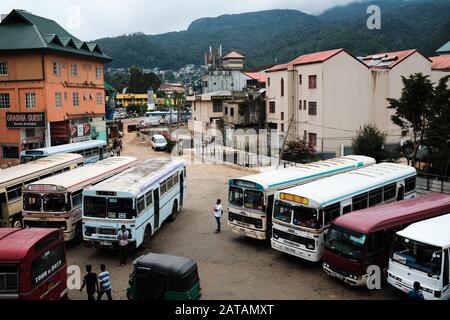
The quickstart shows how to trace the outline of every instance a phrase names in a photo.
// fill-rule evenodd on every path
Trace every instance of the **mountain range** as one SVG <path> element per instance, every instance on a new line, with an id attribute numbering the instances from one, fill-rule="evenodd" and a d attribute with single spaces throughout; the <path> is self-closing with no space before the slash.
<path id="1" fill-rule="evenodd" d="M 201 18 L 191 23 L 187 30 L 178 32 L 171 32 L 158 35 L 149 35 L 139 32 L 127 35 L 96 40 L 103 52 L 114 59 L 110 67 L 126 67 L 135 66 L 146 68 L 177 69 L 188 64 L 201 65 L 204 60 L 204 53 L 208 51 L 210 46 L 217 48 L 221 44 L 225 51 L 237 50 L 246 56 L 246 67 L 286 62 L 301 54 L 337 48 L 344 48 L 356 56 L 362 56 L 374 53 L 416 48 L 426 56 L 434 56 L 434 51 L 450 39 L 450 0 L 371 0 L 331 8 L 318 15 L 311 15 L 295 10 L 272 10 L 220 16 L 212 18 Z M 367 11 L 368 5 L 378 5 L 381 10 L 381 30 L 368 30 L 366 22 L 370 15 Z"/>

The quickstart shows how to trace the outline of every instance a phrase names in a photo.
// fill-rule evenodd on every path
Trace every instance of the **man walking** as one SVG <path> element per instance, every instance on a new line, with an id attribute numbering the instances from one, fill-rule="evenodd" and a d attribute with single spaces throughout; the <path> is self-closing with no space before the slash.
<path id="1" fill-rule="evenodd" d="M 220 233 L 221 231 L 221 218 L 223 213 L 223 209 L 221 204 L 221 200 L 219 199 L 218 199 L 215 206 L 214 207 L 214 215 L 216 220 L 217 226 L 216 233 Z"/>
<path id="2" fill-rule="evenodd" d="M 93 272 L 92 271 L 92 265 L 86 265 L 85 268 L 87 273 L 84 277 L 82 287 L 81 285 L 80 292 L 81 292 L 86 285 L 86 291 L 88 296 L 88 300 L 91 301 L 95 301 L 94 293 L 99 291 L 98 281 L 97 274 Z"/>
<path id="3" fill-rule="evenodd" d="M 97 297 L 97 300 L 100 301 L 105 293 L 106 293 L 108 300 L 111 301 L 113 300 L 112 295 L 111 293 L 112 289 L 110 282 L 110 274 L 106 269 L 106 268 L 105 264 L 101 264 L 100 268 L 102 272 L 98 275 L 98 279 L 100 284 L 100 290 Z"/>
<path id="4" fill-rule="evenodd" d="M 127 261 L 127 253 L 129 241 L 129 231 L 127 230 L 125 225 L 122 225 L 121 228 L 118 233 L 119 244 L 119 248 L 120 264 L 122 266 L 126 265 Z"/>

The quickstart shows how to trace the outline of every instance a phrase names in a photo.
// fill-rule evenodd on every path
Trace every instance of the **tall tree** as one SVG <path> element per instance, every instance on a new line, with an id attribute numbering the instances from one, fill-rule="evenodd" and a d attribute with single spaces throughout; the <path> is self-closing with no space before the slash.
<path id="1" fill-rule="evenodd" d="M 386 138 L 386 134 L 382 133 L 375 125 L 369 124 L 359 129 L 356 136 L 352 142 L 353 153 L 358 155 L 362 155 L 374 158 L 378 163 L 386 158 L 387 154 L 384 149 Z"/>
<path id="2" fill-rule="evenodd" d="M 144 74 L 141 68 L 133 67 L 130 70 L 130 77 L 128 87 L 129 92 L 138 94 L 142 94 L 147 93 L 148 89 L 152 88 L 155 93 L 161 84 L 161 81 L 158 76 L 154 73 L 148 73 Z"/>
<path id="3" fill-rule="evenodd" d="M 401 97 L 398 99 L 388 98 L 389 104 L 388 108 L 395 110 L 395 114 L 391 118 L 393 123 L 401 127 L 403 136 L 411 135 L 411 141 L 413 145 L 412 165 L 414 166 L 417 158 L 417 153 L 425 138 L 425 136 L 430 124 L 430 120 L 434 114 L 433 106 L 434 92 L 433 85 L 427 76 L 420 73 L 416 73 L 407 78 L 402 76 L 403 87 Z"/>

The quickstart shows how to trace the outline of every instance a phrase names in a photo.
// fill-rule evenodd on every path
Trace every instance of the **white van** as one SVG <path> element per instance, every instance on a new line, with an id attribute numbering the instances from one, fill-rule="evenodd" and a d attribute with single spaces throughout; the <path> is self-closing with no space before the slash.
<path id="1" fill-rule="evenodd" d="M 151 143 L 153 150 L 166 150 L 167 145 L 167 141 L 165 137 L 159 134 L 155 134 L 157 135 L 153 135 L 151 139 Z"/>
<path id="2" fill-rule="evenodd" d="M 407 293 L 413 288 L 415 281 L 421 284 L 421 292 L 426 300 L 450 300 L 450 214 L 442 216 L 416 223 L 397 233 L 393 243 L 390 259 L 388 274 L 388 283 L 397 288 Z"/>

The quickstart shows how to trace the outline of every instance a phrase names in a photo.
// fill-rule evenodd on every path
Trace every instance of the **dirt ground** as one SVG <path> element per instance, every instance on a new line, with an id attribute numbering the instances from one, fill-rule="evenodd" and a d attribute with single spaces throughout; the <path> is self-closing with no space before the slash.
<path id="1" fill-rule="evenodd" d="M 336 280 L 329 278 L 323 271 L 320 264 L 314 264 L 273 250 L 265 243 L 233 234 L 228 229 L 226 215 L 223 219 L 223 233 L 214 234 L 215 224 L 212 212 L 212 208 L 218 198 L 227 200 L 227 183 L 230 178 L 247 175 L 248 171 L 222 165 L 188 165 L 187 177 L 188 189 L 186 204 L 175 222 L 166 224 L 154 237 L 149 249 L 131 253 L 127 267 L 119 267 L 117 253 L 90 248 L 82 244 L 68 248 L 68 262 L 82 267 L 86 264 L 93 264 L 95 272 L 99 272 L 99 264 L 105 263 L 112 276 L 113 295 L 115 299 L 126 299 L 125 290 L 128 285 L 128 277 L 132 269 L 132 260 L 147 252 L 164 253 L 184 256 L 194 259 L 198 264 L 204 299 L 247 299 L 265 300 L 296 299 L 402 299 L 403 295 L 384 283 L 381 291 L 369 291 L 364 288 L 352 288 Z M 123 141 L 124 148 L 123 155 L 134 156 L 141 160 L 166 155 L 165 153 L 156 153 L 147 145 L 137 141 L 135 134 L 126 134 Z M 70 299 L 86 299 L 85 292 L 70 291 Z"/>

